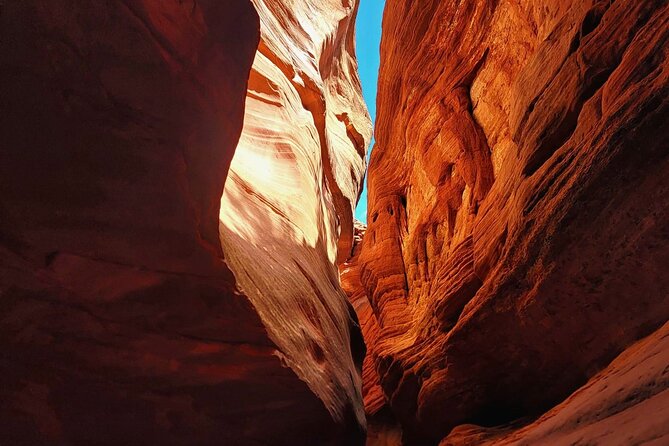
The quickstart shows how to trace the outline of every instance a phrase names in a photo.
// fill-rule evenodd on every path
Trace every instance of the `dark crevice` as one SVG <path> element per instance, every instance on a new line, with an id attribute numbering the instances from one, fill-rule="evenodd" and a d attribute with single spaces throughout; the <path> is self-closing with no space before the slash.
<path id="1" fill-rule="evenodd" d="M 586 102 L 593 97 L 596 92 L 601 89 L 615 69 L 615 67 L 603 69 L 596 74 L 589 76 L 583 81 L 584 87 L 574 109 L 565 111 L 565 115 L 556 117 L 553 122 L 547 125 L 539 138 L 541 143 L 528 159 L 523 170 L 524 175 L 531 176 L 561 147 L 569 140 L 576 129 L 578 124 L 578 119 Z"/>

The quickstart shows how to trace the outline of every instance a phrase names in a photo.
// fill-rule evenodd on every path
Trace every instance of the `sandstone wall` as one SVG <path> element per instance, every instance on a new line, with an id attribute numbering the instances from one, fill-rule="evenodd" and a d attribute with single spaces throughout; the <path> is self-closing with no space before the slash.
<path id="1" fill-rule="evenodd" d="M 561 403 L 536 420 L 523 427 L 522 422 L 510 427 L 487 429 L 475 426 L 458 426 L 439 446 L 495 446 L 545 444 L 549 445 L 574 444 L 585 441 L 591 444 L 612 445 L 647 444 L 665 444 L 669 436 L 669 368 L 669 323 L 665 323 L 662 327 L 652 334 L 629 347 L 609 365 Z"/>
<path id="2" fill-rule="evenodd" d="M 261 40 L 249 78 L 244 126 L 222 199 L 220 234 L 226 258 L 241 288 L 255 306 L 272 339 L 280 349 L 282 358 L 323 402 L 335 419 L 354 425 L 365 426 L 358 366 L 364 355 L 364 346 L 355 314 L 339 284 L 336 261 L 349 256 L 352 248 L 353 214 L 365 170 L 365 152 L 371 138 L 371 122 L 362 98 L 354 49 L 354 23 L 358 2 L 318 1 L 255 1 L 261 24 Z"/>
<path id="3" fill-rule="evenodd" d="M 256 444 L 360 443 L 364 427 L 359 392 L 359 375 L 352 358 L 364 355 L 334 270 L 336 255 L 351 248 L 351 207 L 358 190 L 370 127 L 360 96 L 351 39 L 355 4 L 288 4 L 284 2 L 147 0 L 105 2 L 28 0 L 0 5 L 0 315 L 0 443 L 13 445 Z M 256 269 L 275 279 L 271 290 L 249 286 Z M 285 248 L 272 262 L 263 253 Z M 226 177 L 231 190 L 220 207 Z M 271 271 L 279 264 L 296 276 Z M 304 333 L 292 329 L 311 320 Z M 303 359 L 295 358 L 295 348 L 304 348 Z M 228 171 L 241 135 L 239 154 Z"/>
<path id="4" fill-rule="evenodd" d="M 520 417 L 537 415 L 556 404 L 609 363 L 624 348 L 661 326 L 669 317 L 668 237 L 667 56 L 669 8 L 665 1 L 497 1 L 457 2 L 388 0 L 384 16 L 375 146 L 369 168 L 368 226 L 359 255 L 352 262 L 366 298 L 354 293 L 359 308 L 368 307 L 363 326 L 373 367 L 387 403 L 404 428 L 406 439 L 438 441 L 459 423 L 498 425 Z M 367 409 L 378 410 L 378 392 L 366 393 Z"/>

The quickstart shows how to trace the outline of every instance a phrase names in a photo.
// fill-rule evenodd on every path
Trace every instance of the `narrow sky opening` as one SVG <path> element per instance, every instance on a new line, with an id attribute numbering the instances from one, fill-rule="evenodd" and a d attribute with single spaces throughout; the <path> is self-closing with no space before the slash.
<path id="1" fill-rule="evenodd" d="M 360 4 L 356 24 L 356 50 L 364 100 L 368 107 L 372 122 L 375 123 L 376 117 L 376 101 L 378 74 L 380 62 L 380 55 L 379 50 L 381 37 L 382 17 L 385 0 L 360 0 Z M 367 217 L 367 180 L 366 178 L 362 193 L 355 212 L 355 217 L 359 220 L 366 223 Z M 371 140 L 370 152 L 375 140 Z"/>

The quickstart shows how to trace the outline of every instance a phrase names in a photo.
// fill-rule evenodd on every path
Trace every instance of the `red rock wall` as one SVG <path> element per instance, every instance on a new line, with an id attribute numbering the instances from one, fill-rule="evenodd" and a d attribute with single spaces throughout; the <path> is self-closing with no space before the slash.
<path id="1" fill-rule="evenodd" d="M 388 406 L 404 428 L 406 440 L 439 441 L 458 423 L 494 425 L 542 413 L 592 377 L 630 344 L 655 330 L 669 318 L 668 236 L 667 55 L 669 8 L 665 1 L 501 1 L 453 2 L 388 0 L 384 17 L 375 147 L 369 167 L 368 226 L 353 275 L 360 281 L 368 300 L 353 292 L 358 308 L 370 308 L 360 314 L 376 378 L 368 378 L 368 389 L 378 377 Z M 366 393 L 367 410 L 378 410 L 378 393 Z"/>
<path id="2" fill-rule="evenodd" d="M 377 339 L 379 335 L 379 325 L 368 299 L 361 281 L 359 257 L 366 228 L 364 224 L 356 221 L 353 252 L 350 259 L 340 266 L 339 272 L 341 285 L 348 297 L 356 313 L 362 328 L 363 338 L 369 340 Z M 366 413 L 372 417 L 378 414 L 385 406 L 385 400 L 375 368 L 374 360 L 372 355 L 365 355 L 362 371 L 362 394 Z"/>
<path id="3" fill-rule="evenodd" d="M 594 444 L 610 445 L 617 444 L 665 444 L 669 439 L 669 368 L 669 322 L 651 335 L 629 347 L 608 366 L 560 404 L 535 421 L 522 428 L 516 426 L 488 429 L 472 426 L 458 426 L 439 446 L 503 446 L 527 444 L 555 445 L 574 444 L 584 441 Z"/>
<path id="4" fill-rule="evenodd" d="M 363 168 L 362 154 L 349 158 L 348 146 L 329 145 L 330 157 L 346 159 L 329 173 L 339 181 L 339 193 L 331 182 L 325 212 L 314 212 L 331 231 L 322 245 L 310 245 L 306 271 L 325 272 L 314 281 L 324 286 L 322 307 L 305 306 L 294 318 L 302 322 L 306 315 L 342 324 L 324 340 L 314 330 L 302 335 L 316 355 L 322 350 L 324 362 L 305 372 L 276 330 L 264 315 L 257 295 L 238 274 L 238 256 L 222 251 L 219 236 L 220 201 L 233 154 L 252 107 L 244 118 L 249 75 L 261 35 L 267 32 L 265 4 L 246 1 L 36 1 L 30 0 L 0 4 L 0 135 L 0 421 L 0 445 L 259 444 L 357 444 L 361 439 L 364 422 L 356 386 L 359 376 L 352 359 L 351 334 L 355 329 L 333 272 L 339 238 L 334 209 L 342 222 L 348 218 L 341 203 L 355 195 Z M 357 95 L 348 27 L 337 28 L 337 20 L 349 22 L 355 8 L 341 8 L 323 18 L 327 25 L 322 63 L 315 68 L 330 72 L 329 90 L 351 81 L 351 95 Z M 370 126 L 360 103 L 352 113 L 333 108 L 337 122 L 355 136 L 355 118 Z M 316 157 L 311 166 L 314 179 L 326 175 L 323 159 Z M 285 275 L 275 281 L 278 290 L 297 288 Z M 296 138 L 314 128 L 290 128 Z M 249 221 L 248 230 L 274 231 Z M 339 81 L 339 72 L 348 70 L 349 78 Z M 332 388 L 319 384 L 331 377 Z M 294 250 L 303 249 L 290 238 Z M 314 180 L 309 187 L 323 186 Z"/>

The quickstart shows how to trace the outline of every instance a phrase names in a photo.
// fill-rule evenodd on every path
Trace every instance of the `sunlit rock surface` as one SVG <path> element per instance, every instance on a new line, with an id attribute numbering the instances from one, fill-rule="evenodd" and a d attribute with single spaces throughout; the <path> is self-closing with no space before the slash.
<path id="1" fill-rule="evenodd" d="M 602 369 L 625 348 L 656 329 L 669 319 L 669 253 L 667 111 L 667 49 L 669 5 L 661 0 L 456 2 L 388 0 L 383 25 L 376 139 L 369 170 L 368 225 L 360 252 L 351 262 L 358 271 L 344 271 L 343 281 L 359 282 L 363 289 L 348 292 L 359 310 L 375 378 L 366 367 L 366 407 L 372 413 L 380 408 L 375 383 L 379 381 L 387 404 L 403 428 L 406 441 L 438 442 L 459 424 L 500 425 L 522 417 L 537 416 L 557 404 Z M 667 422 L 666 411 L 652 414 Z"/>
<path id="2" fill-rule="evenodd" d="M 249 1 L 22 1 L 0 4 L 0 298 L 0 445 L 177 445 L 356 444 L 362 429 L 359 376 L 351 358 L 351 338 L 356 332 L 336 279 L 335 264 L 338 241 L 344 253 L 352 235 L 350 203 L 354 202 L 363 170 L 362 149 L 369 138 L 369 123 L 359 98 L 351 45 L 353 6 L 321 5 L 254 4 Z M 226 177 L 234 199 L 248 202 L 243 211 L 229 213 L 226 254 L 219 241 L 220 203 Z M 262 269 L 274 288 L 263 299 L 248 285 L 256 266 Z M 239 157 L 229 175 L 228 169 L 243 128 L 245 100 L 250 102 Z M 289 249 L 277 266 L 267 260 L 266 250 Z M 258 157 L 253 155 L 255 129 L 266 132 Z M 275 99 L 286 106 L 263 114 Z M 297 67 L 288 80 L 277 75 L 292 66 Z M 223 259 L 225 255 L 235 273 L 251 268 L 236 279 Z M 364 350 L 354 340 L 354 356 L 361 358 Z M 275 208 L 289 217 L 281 221 L 271 212 Z M 256 189 L 241 189 L 244 180 L 253 182 Z M 254 57 L 257 66 L 246 89 Z M 270 180 L 276 195 L 266 196 Z M 295 357 L 295 348 L 301 348 L 304 360 Z M 264 70 L 274 73 L 263 83 Z M 291 280 L 284 268 L 296 272 Z"/>
<path id="3" fill-rule="evenodd" d="M 365 424 L 359 367 L 365 352 L 355 315 L 339 285 L 336 262 L 348 258 L 352 248 L 353 214 L 365 169 L 365 152 L 371 137 L 371 123 L 362 98 L 354 51 L 354 24 L 357 2 L 319 1 L 255 1 L 261 24 L 261 40 L 250 75 L 243 132 L 233 160 L 221 205 L 221 238 L 226 258 L 242 290 L 250 299 L 281 352 L 281 357 L 308 386 L 334 419 L 352 430 L 361 429 Z"/>

